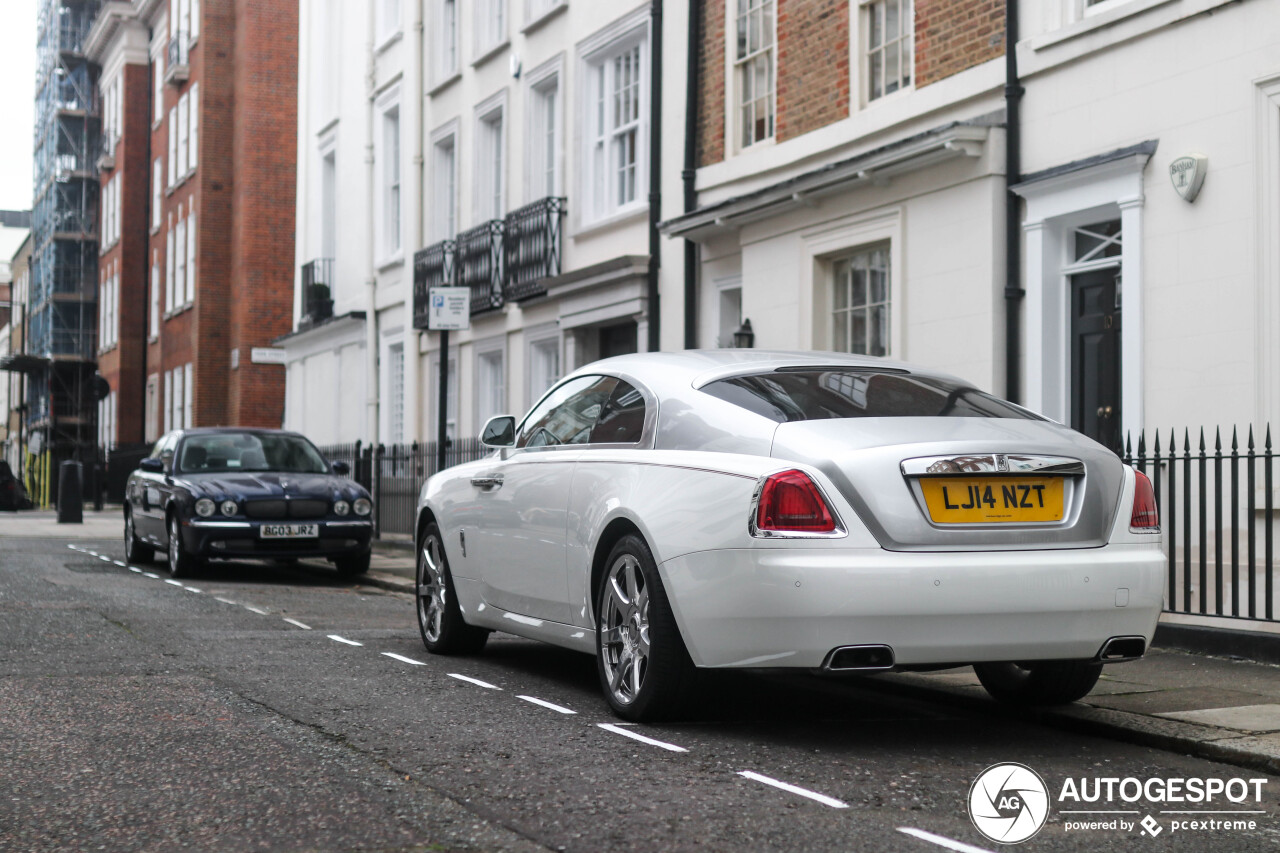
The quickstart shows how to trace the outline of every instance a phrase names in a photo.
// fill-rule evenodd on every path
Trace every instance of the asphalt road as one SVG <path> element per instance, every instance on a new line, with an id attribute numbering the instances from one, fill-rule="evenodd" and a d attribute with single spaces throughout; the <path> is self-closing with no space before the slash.
<path id="1" fill-rule="evenodd" d="M 0 850 L 235 850 L 917 851 L 998 849 L 974 828 L 965 809 L 971 783 L 990 764 L 1016 761 L 1035 769 L 1055 792 L 1068 777 L 1261 778 L 1261 774 L 1137 746 L 1060 731 L 1014 718 L 902 697 L 870 680 L 827 682 L 800 676 L 717 678 L 698 721 L 660 726 L 618 725 L 599 692 L 592 658 L 497 634 L 481 656 L 434 658 L 420 645 L 410 597 L 340 580 L 322 568 L 227 564 L 192 582 L 169 582 L 160 566 L 126 566 L 119 541 L 0 540 Z M 1056 808 L 1038 835 L 1013 850 L 1252 850 L 1280 848 L 1279 790 L 1269 779 L 1258 807 L 1220 802 L 1183 808 L 1255 808 L 1253 830 L 1212 831 L 1067 830 L 1071 816 Z"/>

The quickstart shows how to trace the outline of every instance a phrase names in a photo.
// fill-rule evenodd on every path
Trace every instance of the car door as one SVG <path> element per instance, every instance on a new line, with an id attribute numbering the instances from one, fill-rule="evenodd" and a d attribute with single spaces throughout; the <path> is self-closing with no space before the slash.
<path id="1" fill-rule="evenodd" d="M 574 464 L 590 438 L 597 419 L 617 380 L 606 376 L 573 377 L 554 389 L 526 417 L 516 435 L 516 447 L 496 457 L 471 480 L 477 507 L 478 529 L 464 531 L 489 603 L 519 616 L 571 623 L 566 570 L 567 511 Z"/>
<path id="2" fill-rule="evenodd" d="M 164 497 L 165 481 L 171 466 L 175 434 L 171 433 L 162 437 L 154 447 L 150 458 L 158 458 L 166 463 L 165 473 L 151 472 L 139 469 L 134 475 L 137 479 L 137 492 L 134 497 L 134 524 L 139 538 L 154 543 L 164 543 L 166 535 L 164 528 Z"/>

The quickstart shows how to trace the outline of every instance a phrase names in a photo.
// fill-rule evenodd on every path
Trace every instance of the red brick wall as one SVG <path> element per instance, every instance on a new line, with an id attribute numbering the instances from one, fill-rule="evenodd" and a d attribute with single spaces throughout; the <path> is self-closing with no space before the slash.
<path id="1" fill-rule="evenodd" d="M 848 117 L 850 105 L 850 23 L 849 0 L 777 0 L 777 46 L 778 58 L 776 138 L 781 141 L 798 136 Z"/>
<path id="2" fill-rule="evenodd" d="M 271 346 L 275 339 L 291 330 L 293 303 L 297 127 L 298 1 L 235 0 L 235 97 L 232 146 L 236 170 L 232 209 L 231 346 L 240 350 L 240 361 L 229 390 L 228 415 L 232 423 L 276 427 L 282 426 L 285 394 L 285 367 L 251 363 L 251 348 Z"/>
<path id="3" fill-rule="evenodd" d="M 724 0 L 702 0 L 698 5 L 700 41 L 698 60 L 699 90 L 697 133 L 699 165 L 708 165 L 725 160 L 725 54 L 726 46 L 725 17 L 726 5 Z"/>
<path id="4" fill-rule="evenodd" d="M 1004 55 L 1004 26 L 1005 0 L 917 0 L 915 28 L 916 40 L 915 72 L 918 89 L 979 64 Z"/>

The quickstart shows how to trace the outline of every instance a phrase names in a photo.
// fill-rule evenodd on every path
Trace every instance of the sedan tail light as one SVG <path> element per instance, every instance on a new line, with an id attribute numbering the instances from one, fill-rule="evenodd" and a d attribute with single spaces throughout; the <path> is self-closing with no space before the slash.
<path id="1" fill-rule="evenodd" d="M 831 533 L 836 531 L 836 523 L 821 493 L 811 479 L 803 471 L 792 469 L 771 475 L 765 481 L 760 491 L 755 517 L 755 528 L 760 531 L 811 533 Z"/>
<path id="2" fill-rule="evenodd" d="M 1159 532 L 1159 515 L 1154 490 L 1150 480 L 1143 472 L 1135 471 L 1135 485 L 1134 500 L 1129 528 L 1134 532 Z"/>

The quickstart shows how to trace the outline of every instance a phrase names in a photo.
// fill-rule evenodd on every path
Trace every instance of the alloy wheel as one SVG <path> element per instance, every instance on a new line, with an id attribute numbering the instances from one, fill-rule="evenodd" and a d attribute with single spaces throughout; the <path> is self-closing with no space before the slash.
<path id="1" fill-rule="evenodd" d="M 621 554 L 611 567 L 605 580 L 606 590 L 601 628 L 601 648 L 609 689 L 618 703 L 630 705 L 640 693 L 648 668 L 650 652 L 649 615 L 649 594 L 638 559 L 630 554 Z"/>
<path id="2" fill-rule="evenodd" d="M 436 536 L 429 536 L 424 539 L 419 559 L 417 595 L 418 616 L 425 639 L 433 643 L 439 642 L 442 630 L 442 622 L 446 607 L 447 589 L 443 573 L 440 543 Z"/>

